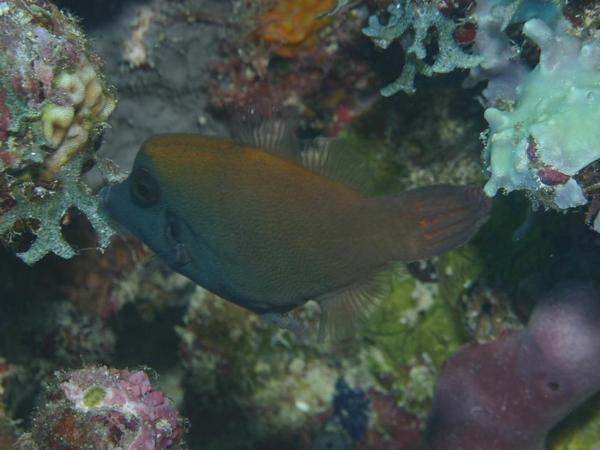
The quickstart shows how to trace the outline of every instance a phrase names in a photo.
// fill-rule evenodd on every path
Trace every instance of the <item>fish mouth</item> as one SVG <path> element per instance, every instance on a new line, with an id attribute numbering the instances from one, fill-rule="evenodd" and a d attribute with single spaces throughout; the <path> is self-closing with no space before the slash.
<path id="1" fill-rule="evenodd" d="M 168 263 L 173 269 L 178 270 L 192 262 L 192 258 L 191 255 L 183 243 L 178 243 L 169 249 L 168 251 L 157 253 L 158 257 L 162 259 Z"/>

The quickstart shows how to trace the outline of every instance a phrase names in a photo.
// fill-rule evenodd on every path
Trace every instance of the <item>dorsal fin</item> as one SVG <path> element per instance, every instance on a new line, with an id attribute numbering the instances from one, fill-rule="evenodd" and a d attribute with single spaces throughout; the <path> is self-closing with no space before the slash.
<path id="1" fill-rule="evenodd" d="M 347 185 L 364 193 L 369 190 L 370 179 L 369 172 L 364 159 L 343 145 L 343 140 L 337 140 L 325 138 L 317 138 L 304 144 L 304 149 L 300 154 L 300 163 L 306 168 L 314 172 Z"/>
<path id="2" fill-rule="evenodd" d="M 321 319 L 319 325 L 319 340 L 323 341 L 326 339 L 333 342 L 339 342 L 349 338 L 355 334 L 358 324 L 366 319 L 376 307 L 389 293 L 390 282 L 389 277 L 391 267 L 387 267 L 374 275 L 364 280 L 359 281 L 339 290 L 325 294 L 316 299 L 321 308 Z"/>
<path id="3" fill-rule="evenodd" d="M 254 124 L 250 123 L 241 125 L 235 134 L 235 137 L 240 143 L 272 152 L 278 155 L 292 157 L 298 152 L 298 141 L 289 123 L 283 120 L 277 119 L 270 119 Z"/>
<path id="4" fill-rule="evenodd" d="M 324 138 L 318 138 L 300 141 L 295 134 L 295 130 L 297 122 L 293 117 L 283 118 L 263 117 L 255 111 L 251 111 L 235 119 L 231 131 L 234 139 L 242 144 L 261 149 L 292 161 L 314 172 L 347 185 L 359 191 L 365 192 L 369 190 L 370 178 L 365 158 L 361 157 L 355 149 L 351 150 L 345 145 L 343 139 L 339 140 Z"/>
<path id="5" fill-rule="evenodd" d="M 285 157 L 292 160 L 297 161 L 299 148 L 299 142 L 295 133 L 297 121 L 290 111 L 274 111 L 270 108 L 264 105 L 260 104 L 256 108 L 252 108 L 240 114 L 236 114 L 231 123 L 231 133 L 234 139 L 242 144 L 268 151 L 281 157 Z"/>

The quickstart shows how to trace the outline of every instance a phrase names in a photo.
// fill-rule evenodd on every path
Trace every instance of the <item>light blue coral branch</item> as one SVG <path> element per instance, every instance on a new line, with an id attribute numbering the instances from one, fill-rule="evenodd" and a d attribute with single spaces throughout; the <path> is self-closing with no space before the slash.
<path id="1" fill-rule="evenodd" d="M 447 73 L 457 69 L 465 69 L 477 66 L 482 60 L 481 56 L 468 54 L 455 42 L 453 34 L 456 26 L 453 20 L 445 17 L 437 10 L 435 2 L 428 4 L 415 5 L 411 0 L 395 0 L 388 8 L 390 16 L 387 25 L 382 25 L 376 16 L 370 16 L 367 28 L 363 28 L 363 33 L 372 39 L 377 46 L 386 49 L 396 38 L 400 40 L 406 54 L 405 63 L 401 74 L 396 80 L 381 90 L 382 95 L 388 97 L 400 91 L 411 93 L 415 92 L 414 80 L 417 73 L 430 77 L 437 73 Z M 438 37 L 438 53 L 433 64 L 428 64 L 424 61 L 427 56 L 426 42 L 429 28 L 436 28 Z M 407 39 L 407 34 L 412 28 L 414 35 L 411 41 Z"/>
<path id="2" fill-rule="evenodd" d="M 97 199 L 91 194 L 90 189 L 79 179 L 84 159 L 82 155 L 68 162 L 61 170 L 57 177 L 62 186 L 61 191 L 48 199 L 40 200 L 39 203 L 28 201 L 24 198 L 16 198 L 16 206 L 12 209 L 3 214 L 0 224 L 0 234 L 6 234 L 19 220 L 30 219 L 37 220 L 42 224 L 36 232 L 36 239 L 28 250 L 17 254 L 26 264 L 32 265 L 50 252 L 67 259 L 72 257 L 77 253 L 63 237 L 60 225 L 65 213 L 69 208 L 74 207 L 79 210 L 86 216 L 96 233 L 99 248 L 103 249 L 107 247 L 114 232 L 110 225 L 107 217 L 101 208 Z"/>

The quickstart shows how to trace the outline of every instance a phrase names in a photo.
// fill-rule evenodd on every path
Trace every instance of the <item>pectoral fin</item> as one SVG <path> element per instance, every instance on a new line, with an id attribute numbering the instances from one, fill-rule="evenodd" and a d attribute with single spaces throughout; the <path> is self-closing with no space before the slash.
<path id="1" fill-rule="evenodd" d="M 316 299 L 322 309 L 319 327 L 319 341 L 329 340 L 337 343 L 354 335 L 360 322 L 365 320 L 380 302 L 385 298 L 389 291 L 389 267 L 380 272 L 366 280 L 362 280 L 346 287 L 324 295 Z"/>

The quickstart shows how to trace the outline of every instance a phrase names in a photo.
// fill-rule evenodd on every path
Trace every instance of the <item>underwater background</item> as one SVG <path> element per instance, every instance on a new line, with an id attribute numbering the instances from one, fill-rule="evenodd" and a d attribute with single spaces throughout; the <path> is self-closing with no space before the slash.
<path id="1" fill-rule="evenodd" d="M 600 34 L 600 4 L 593 0 L 171 0 L 0 0 L 0 450 L 158 449 L 423 450 L 600 450 Z M 144 140 L 158 133 L 193 133 L 224 137 L 235 135 L 236 118 L 250 112 L 266 119 L 288 118 L 290 129 L 307 143 L 325 139 L 350 158 L 368 195 L 382 198 L 436 183 L 480 186 L 492 201 L 490 217 L 469 243 L 427 260 L 394 264 L 378 279 L 386 293 L 342 342 L 322 343 L 316 338 L 321 306 L 311 301 L 288 314 L 304 331 L 289 330 L 220 298 L 171 269 L 142 242 L 109 217 L 98 194 L 102 186 L 123 183 Z"/>

